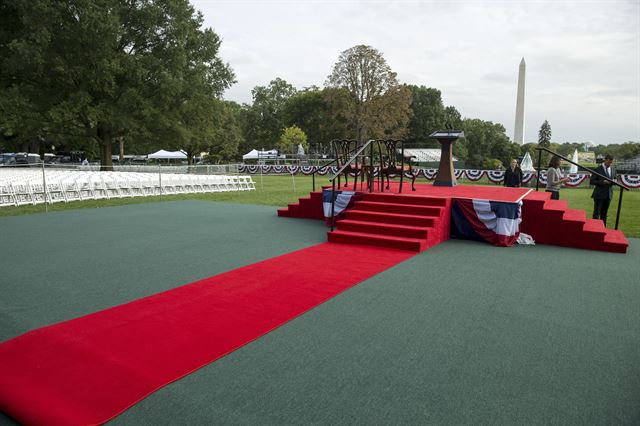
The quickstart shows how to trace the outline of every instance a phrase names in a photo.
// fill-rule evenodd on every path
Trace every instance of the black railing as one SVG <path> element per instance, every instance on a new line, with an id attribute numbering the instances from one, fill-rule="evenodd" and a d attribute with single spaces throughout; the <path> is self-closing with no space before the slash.
<path id="1" fill-rule="evenodd" d="M 332 231 L 334 230 L 335 218 L 335 200 L 336 196 L 335 192 L 336 188 L 336 181 L 346 169 L 360 157 L 367 147 L 370 147 L 370 153 L 369 157 L 370 159 L 368 183 L 369 192 L 371 192 L 373 187 L 373 173 L 374 175 L 373 159 L 374 155 L 373 148 L 375 140 L 368 140 L 365 144 L 358 148 L 356 152 L 351 156 L 333 176 L 330 180 L 332 182 L 331 203 L 331 217 L 330 222 Z M 355 178 L 355 183 L 354 190 L 357 185 L 357 175 Z M 364 163 L 362 170 L 364 174 Z"/>
<path id="2" fill-rule="evenodd" d="M 536 191 L 539 191 L 540 176 L 541 172 L 542 152 L 545 151 L 578 167 L 579 169 L 584 170 L 605 180 L 616 186 L 620 187 L 620 192 L 616 216 L 616 220 L 614 229 L 618 229 L 620 215 L 624 190 L 630 190 L 627 187 L 614 180 L 591 169 L 583 166 L 545 147 L 535 147 L 539 151 L 536 184 Z"/>
<path id="3" fill-rule="evenodd" d="M 338 153 L 334 153 L 335 159 L 321 166 L 317 166 L 315 170 L 312 173 L 312 181 L 313 191 L 315 192 L 316 187 L 315 182 L 315 175 L 318 171 L 319 170 L 329 166 L 334 163 L 338 162 L 340 158 L 339 159 Z M 355 152 L 358 148 L 356 148 L 348 152 L 349 156 L 350 155 Z M 332 143 L 334 142 L 333 140 Z"/>

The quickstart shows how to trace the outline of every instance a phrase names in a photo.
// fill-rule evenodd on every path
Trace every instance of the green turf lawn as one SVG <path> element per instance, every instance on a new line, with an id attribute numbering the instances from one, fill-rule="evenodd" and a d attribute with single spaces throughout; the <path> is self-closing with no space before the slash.
<path id="1" fill-rule="evenodd" d="M 312 180 L 310 176 L 297 175 L 293 178 L 289 176 L 267 176 L 253 175 L 256 191 L 196 194 L 187 194 L 163 196 L 161 200 L 203 200 L 275 206 L 283 207 L 290 203 L 295 203 L 298 198 L 306 196 L 312 189 Z M 625 191 L 619 227 L 628 237 L 640 238 L 640 191 Z M 156 202 L 160 201 L 160 197 L 137 197 L 103 200 L 96 200 L 54 204 L 48 207 L 49 211 L 69 210 L 83 208 L 95 208 L 131 204 Z M 570 208 L 585 210 L 589 218 L 593 207 L 590 188 L 566 188 L 561 191 L 561 199 L 568 200 Z M 0 217 L 35 213 L 44 211 L 44 205 L 8 207 L 0 208 Z M 609 213 L 609 226 L 613 228 L 618 202 L 619 190 L 616 190 Z M 316 176 L 316 189 L 329 184 L 328 176 Z M 490 184 L 484 179 L 474 184 Z M 458 184 L 472 184 L 471 182 L 462 180 Z M 417 179 L 419 183 L 429 182 L 422 179 Z"/>

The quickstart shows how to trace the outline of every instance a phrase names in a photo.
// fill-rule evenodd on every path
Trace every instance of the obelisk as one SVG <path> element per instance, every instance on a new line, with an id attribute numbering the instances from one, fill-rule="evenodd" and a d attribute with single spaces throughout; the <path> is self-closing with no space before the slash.
<path id="1" fill-rule="evenodd" d="M 523 57 L 519 65 L 518 86 L 517 91 L 516 114 L 515 121 L 514 142 L 523 145 L 524 125 L 524 109 L 525 87 L 525 82 L 526 64 Z"/>

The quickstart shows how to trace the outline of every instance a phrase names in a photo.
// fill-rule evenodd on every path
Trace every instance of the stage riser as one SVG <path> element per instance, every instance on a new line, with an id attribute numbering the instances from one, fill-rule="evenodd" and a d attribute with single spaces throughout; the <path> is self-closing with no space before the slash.
<path id="1" fill-rule="evenodd" d="M 397 236 L 401 237 L 427 239 L 429 232 L 429 228 L 401 227 L 400 226 L 390 227 L 383 224 L 367 222 L 359 222 L 347 220 L 341 220 L 336 223 L 336 229 L 353 232 L 360 232 L 385 235 Z"/>
<path id="2" fill-rule="evenodd" d="M 587 218 L 585 211 L 569 209 L 566 200 L 550 200 L 550 194 L 542 193 L 532 193 L 531 199 L 525 198 L 523 202 L 521 232 L 531 235 L 538 244 L 542 244 L 619 253 L 626 253 L 628 242 L 621 232 L 605 228 L 602 221 Z"/>
<path id="3" fill-rule="evenodd" d="M 329 240 L 335 242 L 382 245 L 388 243 L 390 247 L 421 251 L 449 238 L 449 231 L 451 198 L 416 195 L 401 195 L 389 193 L 363 193 L 361 201 L 356 202 L 343 216 L 348 222 L 342 225 L 338 222 L 335 232 L 351 232 L 365 235 L 335 236 L 329 235 Z M 588 218 L 586 212 L 568 208 L 567 200 L 551 200 L 549 193 L 532 191 L 523 198 L 521 232 L 531 235 L 537 243 L 593 250 L 626 253 L 628 242 L 621 232 L 605 228 L 601 221 Z M 284 209 L 278 210 L 278 216 L 323 219 L 322 193 L 317 191 Z M 424 237 L 422 232 L 411 228 L 427 228 L 424 246 L 413 242 L 392 242 L 382 239 L 367 239 L 366 235 L 406 238 Z M 411 227 L 407 229 L 388 227 L 384 225 L 393 225 Z M 349 224 L 349 221 L 360 222 L 356 224 Z"/>
<path id="4" fill-rule="evenodd" d="M 392 194 L 365 194 L 363 198 L 364 201 L 378 202 L 400 204 L 423 206 L 442 207 L 446 206 L 446 199 L 416 196 L 400 196 Z"/>
<path id="5" fill-rule="evenodd" d="M 420 241 L 415 241 L 407 240 L 403 241 L 398 239 L 388 239 L 383 236 L 373 234 L 359 235 L 355 233 L 339 232 L 336 231 L 328 233 L 328 241 L 333 242 L 347 244 L 361 244 L 378 246 L 420 252 L 427 248 L 426 240 Z"/>
<path id="6" fill-rule="evenodd" d="M 423 217 L 408 215 L 393 215 L 388 213 L 367 211 L 355 210 L 350 210 L 346 212 L 345 217 L 352 220 L 377 222 L 419 227 L 431 227 L 435 226 L 435 218 L 431 217 Z"/>
<path id="7" fill-rule="evenodd" d="M 394 213 L 421 216 L 434 216 L 439 217 L 441 213 L 442 209 L 441 207 L 419 206 L 403 204 L 395 204 L 380 202 L 359 201 L 354 204 L 353 208 L 357 210 L 372 211 L 377 212 Z"/>

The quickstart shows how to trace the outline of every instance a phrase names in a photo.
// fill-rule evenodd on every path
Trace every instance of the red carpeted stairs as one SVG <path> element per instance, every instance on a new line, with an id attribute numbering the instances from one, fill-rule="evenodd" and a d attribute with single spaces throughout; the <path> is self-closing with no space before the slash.
<path id="1" fill-rule="evenodd" d="M 309 197 L 300 198 L 298 203 L 289 204 L 287 208 L 278 209 L 278 216 L 283 217 L 318 219 L 324 219 L 324 215 L 322 207 L 322 191 L 317 191 L 315 192 L 311 192 Z"/>
<path id="2" fill-rule="evenodd" d="M 583 210 L 569 209 L 566 200 L 551 200 L 548 192 L 532 192 L 523 199 L 521 232 L 532 235 L 536 243 L 622 253 L 627 253 L 628 241 L 621 231 L 605 228 L 601 220 L 596 220 L 588 218 Z"/>
<path id="3" fill-rule="evenodd" d="M 364 193 L 362 200 L 358 201 L 344 213 L 344 218 L 336 222 L 336 229 L 327 233 L 330 242 L 376 245 L 420 252 L 449 238 L 450 214 L 450 200 L 446 198 L 389 194 L 372 194 Z"/>

